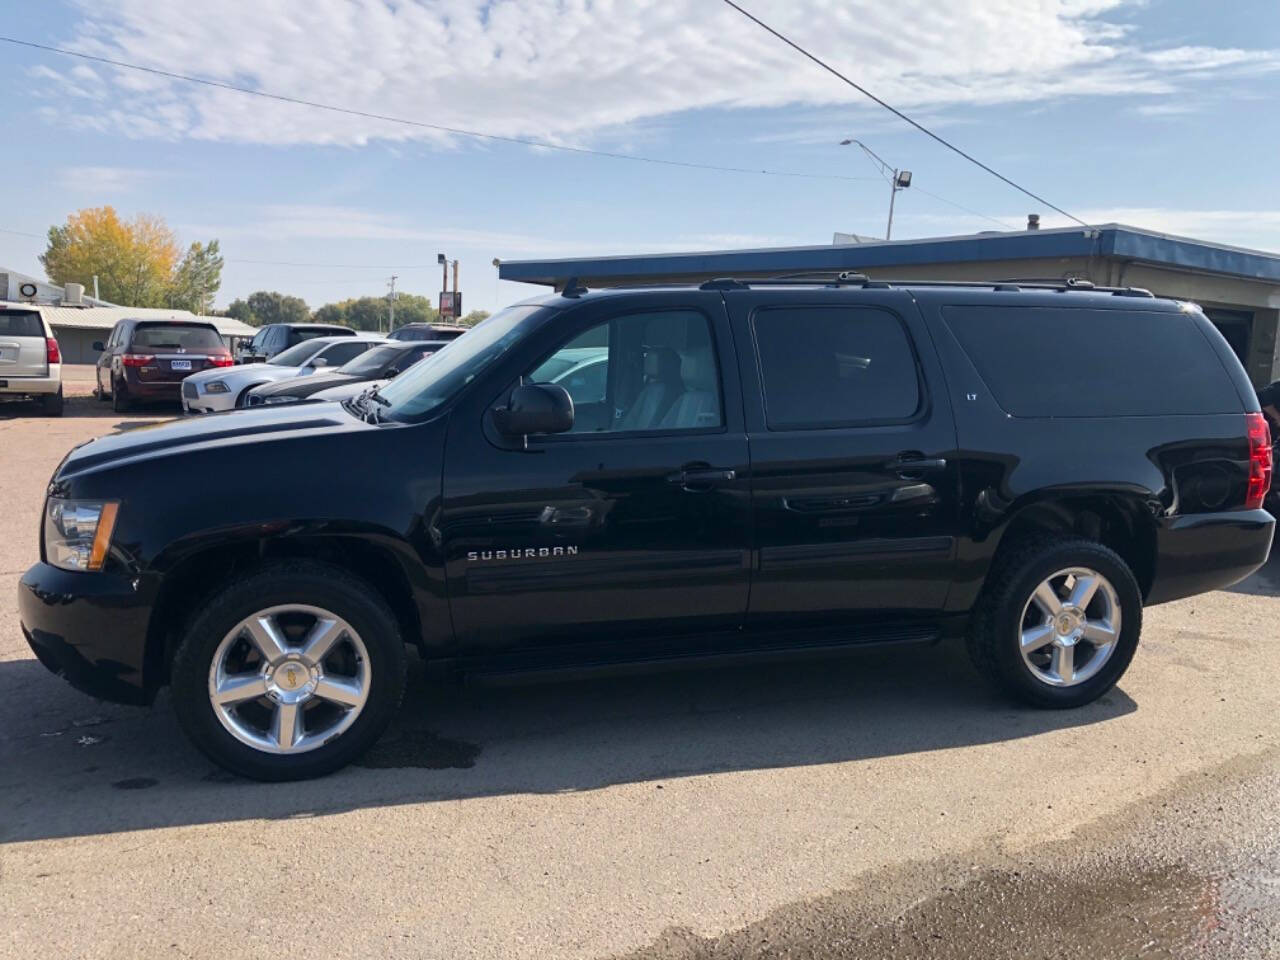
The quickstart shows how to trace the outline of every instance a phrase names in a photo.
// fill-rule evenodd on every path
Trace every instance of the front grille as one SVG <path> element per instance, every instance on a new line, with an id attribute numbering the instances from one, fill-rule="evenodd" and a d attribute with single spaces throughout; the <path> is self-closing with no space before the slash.
<path id="1" fill-rule="evenodd" d="M 188 381 L 184 381 L 182 385 L 182 394 L 184 398 L 193 400 L 198 398 L 198 391 L 196 385 Z"/>

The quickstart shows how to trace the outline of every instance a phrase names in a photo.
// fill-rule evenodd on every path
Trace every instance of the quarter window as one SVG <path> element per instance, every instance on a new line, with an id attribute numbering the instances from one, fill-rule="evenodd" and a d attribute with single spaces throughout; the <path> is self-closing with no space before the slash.
<path id="1" fill-rule="evenodd" d="M 753 325 L 764 391 L 767 427 L 772 430 L 814 429 L 909 420 L 920 407 L 921 393 L 915 356 L 901 321 L 890 312 L 869 308 L 814 307 L 763 309 L 754 314 Z"/>
<path id="2" fill-rule="evenodd" d="M 574 433 L 610 433 L 712 429 L 723 425 L 720 382 L 709 322 L 700 312 L 676 310 L 621 316 L 593 327 L 571 339 L 526 375 L 527 382 L 562 385 L 571 396 L 575 407 Z"/>

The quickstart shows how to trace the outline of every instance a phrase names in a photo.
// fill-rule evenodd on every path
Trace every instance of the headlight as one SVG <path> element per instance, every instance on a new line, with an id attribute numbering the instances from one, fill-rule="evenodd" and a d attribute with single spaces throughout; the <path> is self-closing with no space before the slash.
<path id="1" fill-rule="evenodd" d="M 229 392 L 228 386 L 222 380 L 214 380 L 204 385 L 204 392 L 207 394 L 223 394 Z"/>
<path id="2" fill-rule="evenodd" d="M 267 404 L 276 404 L 296 402 L 300 399 L 296 396 L 282 395 L 278 395 L 276 396 L 268 396 L 263 400 Z"/>
<path id="3" fill-rule="evenodd" d="M 71 571 L 98 571 L 102 569 L 108 550 L 118 510 L 118 502 L 73 501 L 51 498 L 47 500 L 44 526 L 45 550 L 47 561 L 54 566 Z"/>

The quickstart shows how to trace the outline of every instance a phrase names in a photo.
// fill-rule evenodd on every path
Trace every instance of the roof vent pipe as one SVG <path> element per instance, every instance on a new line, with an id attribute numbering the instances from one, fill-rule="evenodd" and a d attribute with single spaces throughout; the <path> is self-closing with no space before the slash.
<path id="1" fill-rule="evenodd" d="M 1035 231 L 1040 229 L 1040 214 L 1033 213 L 1028 215 L 1027 220 L 1027 231 Z"/>

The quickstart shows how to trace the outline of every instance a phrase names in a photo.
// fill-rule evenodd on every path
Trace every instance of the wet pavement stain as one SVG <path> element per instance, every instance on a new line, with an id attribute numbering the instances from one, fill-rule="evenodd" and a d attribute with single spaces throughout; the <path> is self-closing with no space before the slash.
<path id="1" fill-rule="evenodd" d="M 112 782 L 111 787 L 123 790 L 135 790 L 148 788 L 158 785 L 158 780 L 148 777 L 137 777 L 135 778 L 128 778 Z"/>
<path id="2" fill-rule="evenodd" d="M 848 892 L 780 909 L 762 920 L 714 939 L 703 939 L 684 929 L 669 930 L 652 945 L 628 956 L 627 960 L 774 960 L 868 960 L 891 957 L 897 960 L 1063 960 L 1067 958 L 1169 960 L 1215 956 L 1220 942 L 1216 882 L 1177 866 L 1133 872 L 1114 867 L 1074 878 L 1017 871 L 990 871 L 913 906 L 894 919 L 878 922 L 868 919 L 860 895 Z"/>
<path id="3" fill-rule="evenodd" d="M 367 768 L 399 768 L 414 767 L 430 769 L 472 768 L 481 751 L 480 746 L 460 740 L 445 738 L 426 730 L 403 729 L 391 731 L 354 763 Z"/>

